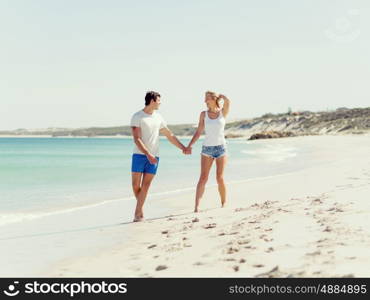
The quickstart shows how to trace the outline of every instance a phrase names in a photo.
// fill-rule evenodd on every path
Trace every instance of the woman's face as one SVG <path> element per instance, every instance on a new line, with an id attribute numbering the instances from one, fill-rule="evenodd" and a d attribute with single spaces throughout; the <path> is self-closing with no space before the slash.
<path id="1" fill-rule="evenodd" d="M 208 108 L 213 108 L 217 106 L 216 103 L 216 101 L 211 94 L 206 94 L 205 97 L 205 102 Z"/>

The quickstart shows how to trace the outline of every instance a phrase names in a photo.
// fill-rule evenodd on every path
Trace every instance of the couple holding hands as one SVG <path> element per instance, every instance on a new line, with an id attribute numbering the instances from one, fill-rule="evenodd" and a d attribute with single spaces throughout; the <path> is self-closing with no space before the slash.
<path id="1" fill-rule="evenodd" d="M 132 188 L 137 201 L 134 218 L 134 222 L 144 221 L 143 207 L 152 181 L 157 171 L 159 162 L 159 133 L 163 134 L 172 144 L 182 150 L 184 154 L 188 155 L 192 153 L 192 147 L 205 131 L 205 136 L 202 147 L 201 156 L 201 170 L 199 180 L 197 186 L 195 200 L 195 212 L 198 212 L 200 201 L 204 193 L 209 174 L 214 160 L 216 161 L 216 169 L 218 189 L 220 195 L 222 207 L 224 207 L 226 200 L 226 188 L 224 180 L 224 169 L 226 164 L 227 152 L 226 142 L 224 133 L 225 119 L 229 111 L 230 105 L 230 101 L 226 96 L 209 91 L 205 93 L 205 103 L 208 109 L 201 112 L 197 129 L 187 147 L 186 148 L 168 128 L 166 123 L 162 117 L 157 111 L 161 104 L 161 97 L 159 93 L 152 91 L 148 91 L 145 97 L 145 107 L 133 115 L 130 124 L 135 145 L 132 157 L 132 164 L 131 168 L 132 176 Z"/>

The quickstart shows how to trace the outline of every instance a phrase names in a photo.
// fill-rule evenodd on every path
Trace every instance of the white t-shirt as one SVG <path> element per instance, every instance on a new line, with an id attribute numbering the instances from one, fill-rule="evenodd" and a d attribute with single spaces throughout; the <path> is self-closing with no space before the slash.
<path id="1" fill-rule="evenodd" d="M 167 128 L 167 124 L 159 113 L 155 111 L 151 114 L 148 114 L 141 110 L 132 115 L 130 126 L 133 127 L 140 127 L 142 136 L 142 140 L 144 144 L 151 154 L 155 156 L 159 156 L 159 130 L 163 128 Z M 134 153 L 143 154 L 138 148 L 135 143 L 134 149 Z"/>
<path id="2" fill-rule="evenodd" d="M 225 124 L 226 122 L 221 110 L 218 117 L 214 119 L 209 118 L 208 113 L 209 112 L 205 111 L 205 120 L 204 118 L 205 126 L 205 138 L 203 142 L 204 147 L 205 146 L 211 146 L 226 145 L 225 135 L 224 132 Z"/>

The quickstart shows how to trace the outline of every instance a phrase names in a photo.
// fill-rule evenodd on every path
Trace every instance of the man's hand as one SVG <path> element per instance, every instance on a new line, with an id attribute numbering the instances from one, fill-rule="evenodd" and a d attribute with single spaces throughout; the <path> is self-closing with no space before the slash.
<path id="1" fill-rule="evenodd" d="M 150 153 L 146 155 L 148 159 L 151 164 L 157 164 L 158 162 L 155 156 L 154 156 Z"/>

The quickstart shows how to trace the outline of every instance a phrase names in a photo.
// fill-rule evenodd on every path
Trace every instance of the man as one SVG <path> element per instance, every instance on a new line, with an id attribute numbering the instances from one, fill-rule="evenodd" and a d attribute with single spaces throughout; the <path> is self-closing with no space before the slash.
<path id="1" fill-rule="evenodd" d="M 145 97 L 145 108 L 132 115 L 131 124 L 132 133 L 135 145 L 132 157 L 132 186 L 137 202 L 134 219 L 134 222 L 144 221 L 143 206 L 152 181 L 157 171 L 159 160 L 159 133 L 165 135 L 170 142 L 177 147 L 182 150 L 184 154 L 191 154 L 191 149 L 184 146 L 168 128 L 165 121 L 157 111 L 161 103 L 160 93 L 152 91 L 148 91 Z"/>

